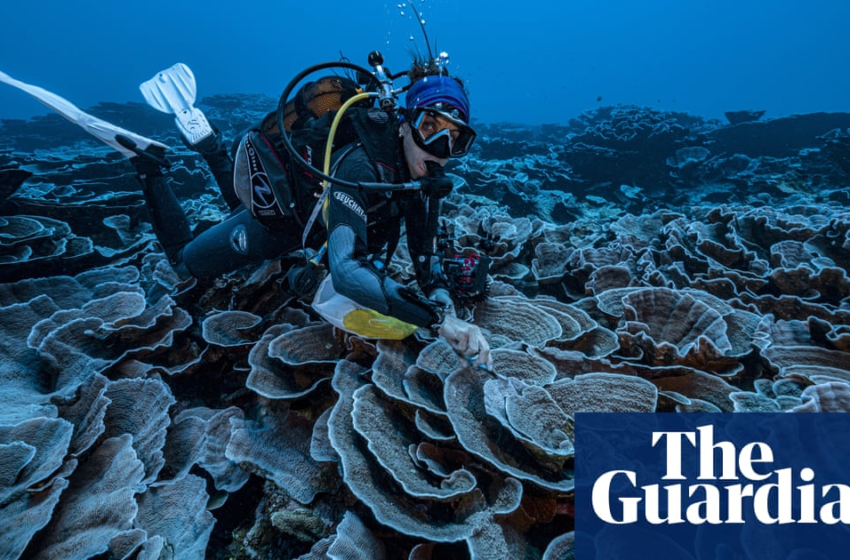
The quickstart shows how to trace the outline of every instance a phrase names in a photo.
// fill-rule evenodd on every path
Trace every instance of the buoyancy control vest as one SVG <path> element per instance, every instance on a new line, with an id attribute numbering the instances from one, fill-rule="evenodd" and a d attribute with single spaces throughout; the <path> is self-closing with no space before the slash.
<path id="1" fill-rule="evenodd" d="M 294 159 L 285 148 L 277 122 L 276 113 L 272 112 L 245 133 L 236 148 L 234 159 L 234 188 L 239 199 L 257 220 L 270 229 L 295 222 L 304 227 L 323 190 L 322 180 Z M 398 178 L 399 148 L 397 140 L 398 118 L 395 113 L 363 106 L 356 105 L 347 109 L 334 136 L 334 150 L 355 143 L 362 145 L 375 168 L 379 182 L 394 183 Z M 289 132 L 292 145 L 303 159 L 315 168 L 321 169 L 324 164 L 325 149 L 332 123 L 339 106 L 357 92 L 355 84 L 336 77 L 327 77 L 335 82 L 336 101 L 329 102 L 328 93 L 323 93 L 324 104 L 317 109 L 310 107 L 309 102 L 300 102 L 304 107 L 297 116 L 286 115 L 285 126 L 292 127 Z M 296 99 L 303 98 L 303 87 Z"/>

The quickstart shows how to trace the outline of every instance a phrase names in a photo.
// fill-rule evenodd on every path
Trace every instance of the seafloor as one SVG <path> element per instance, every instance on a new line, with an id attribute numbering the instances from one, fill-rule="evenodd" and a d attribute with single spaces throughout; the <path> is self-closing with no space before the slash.
<path id="1" fill-rule="evenodd" d="M 457 187 L 444 204 L 458 246 L 491 254 L 490 296 L 471 312 L 494 348 L 495 374 L 471 369 L 442 343 L 418 334 L 402 342 L 374 342 L 339 332 L 319 319 L 306 301 L 292 301 L 280 287 L 285 263 L 273 262 L 198 284 L 179 283 L 157 246 L 132 168 L 123 158 L 56 116 L 1 123 L 0 144 L 0 554 L 4 558 L 499 558 L 572 558 L 573 416 L 580 411 L 651 412 L 847 411 L 850 407 L 850 189 L 850 115 L 835 113 L 766 119 L 754 112 L 731 113 L 727 123 L 636 107 L 607 107 L 578 116 L 565 126 L 482 125 L 475 153 L 449 167 Z M 173 186 L 197 229 L 221 220 L 224 207 L 205 167 L 178 139 L 170 118 L 140 104 L 104 104 L 91 109 L 95 115 L 174 147 Z M 200 105 L 230 140 L 276 104 L 260 96 L 215 96 Z M 757 544 L 742 532 L 733 542 L 699 544 L 742 551 Z M 399 279 L 412 277 L 403 257 L 390 269 Z M 693 557 L 715 557 L 713 550 L 691 550 Z"/>

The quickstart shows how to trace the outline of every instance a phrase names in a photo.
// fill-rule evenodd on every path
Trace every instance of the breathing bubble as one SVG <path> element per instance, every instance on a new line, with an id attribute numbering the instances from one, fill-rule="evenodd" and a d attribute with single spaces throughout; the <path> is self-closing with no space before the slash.
<path id="1" fill-rule="evenodd" d="M 415 40 L 413 35 L 410 35 L 409 38 L 410 41 L 414 41 Z"/>

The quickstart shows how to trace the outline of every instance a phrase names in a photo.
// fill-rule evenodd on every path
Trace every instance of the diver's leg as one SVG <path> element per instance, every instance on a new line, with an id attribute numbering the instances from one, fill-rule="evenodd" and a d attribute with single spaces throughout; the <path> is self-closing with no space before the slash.
<path id="1" fill-rule="evenodd" d="M 152 145 L 144 150 L 140 150 L 131 139 L 119 134 L 116 138 L 120 145 L 134 151 L 137 155 L 129 160 L 136 170 L 138 179 L 142 186 L 142 190 L 154 232 L 170 263 L 181 276 L 186 276 L 186 271 L 180 269 L 180 250 L 194 238 L 187 218 L 179 201 L 168 184 L 168 179 L 163 172 L 170 165 L 165 157 L 165 150 Z"/>
<path id="2" fill-rule="evenodd" d="M 276 258 L 300 248 L 301 235 L 297 224 L 293 221 L 292 227 L 273 231 L 261 225 L 245 208 L 232 214 L 224 221 L 206 230 L 184 247 L 179 257 L 180 262 L 195 277 L 214 277 L 263 260 Z"/>
<path id="3" fill-rule="evenodd" d="M 170 263 L 179 273 L 180 251 L 185 245 L 193 240 L 193 235 L 187 218 L 179 201 L 168 184 L 168 179 L 161 173 L 155 174 L 147 173 L 142 179 L 144 197 L 149 211 L 154 232 Z"/>
<path id="4" fill-rule="evenodd" d="M 174 270 L 181 276 L 214 277 L 263 260 L 279 257 L 300 248 L 302 228 L 294 221 L 271 230 L 259 223 L 244 207 L 238 208 L 224 221 L 208 229 L 194 239 L 182 206 L 170 187 L 163 171 L 168 164 L 160 150 L 139 150 L 132 146 L 137 156 L 130 159 L 143 186 L 143 191 L 151 216 L 154 231 Z"/>
<path id="5" fill-rule="evenodd" d="M 222 196 L 231 211 L 235 210 L 240 204 L 233 185 L 233 163 L 225 145 L 222 133 L 212 124 L 213 134 L 205 138 L 197 144 L 189 144 L 184 137 L 184 141 L 188 147 L 202 156 L 206 162 L 216 182 Z"/>

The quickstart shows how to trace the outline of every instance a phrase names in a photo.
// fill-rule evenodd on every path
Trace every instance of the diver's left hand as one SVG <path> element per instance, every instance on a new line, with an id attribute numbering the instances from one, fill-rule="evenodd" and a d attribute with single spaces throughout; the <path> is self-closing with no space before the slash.
<path id="1" fill-rule="evenodd" d="M 451 315 L 447 315 L 437 333 L 451 345 L 453 349 L 471 362 L 473 366 L 482 366 L 491 372 L 493 368 L 489 344 L 478 327 Z"/>

